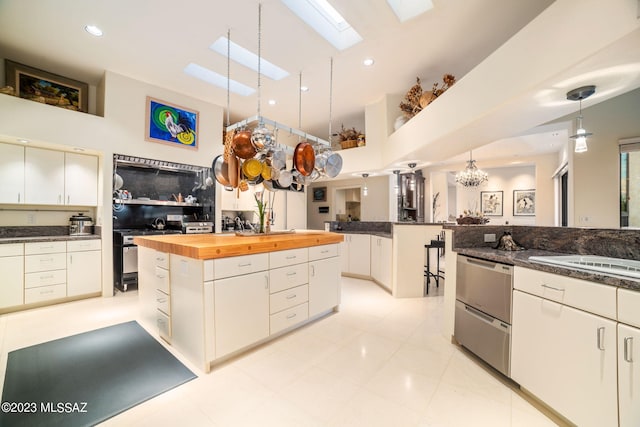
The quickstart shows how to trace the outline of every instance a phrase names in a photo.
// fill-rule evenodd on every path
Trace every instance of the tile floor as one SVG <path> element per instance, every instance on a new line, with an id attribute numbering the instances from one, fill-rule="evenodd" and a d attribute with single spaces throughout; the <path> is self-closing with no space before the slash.
<path id="1" fill-rule="evenodd" d="M 200 377 L 105 421 L 104 426 L 279 426 L 438 426 L 486 426 L 540 427 L 557 425 L 440 334 L 443 311 L 443 286 L 430 292 L 429 297 L 416 299 L 395 299 L 372 282 L 343 277 L 342 305 L 340 311 L 235 359 L 206 374 L 184 361 Z M 98 298 L 0 316 L 0 366 L 6 366 L 7 353 L 14 349 L 137 318 L 138 312 L 136 292 L 130 292 L 111 298 Z M 126 366 L 126 354 L 114 362 Z M 4 368 L 0 380 L 4 380 Z"/>

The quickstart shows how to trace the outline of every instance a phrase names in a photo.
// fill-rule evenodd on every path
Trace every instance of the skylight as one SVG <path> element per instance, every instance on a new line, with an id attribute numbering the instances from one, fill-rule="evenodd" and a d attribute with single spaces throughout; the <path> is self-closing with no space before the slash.
<path id="1" fill-rule="evenodd" d="M 209 46 L 210 49 L 222 55 L 226 58 L 228 45 L 229 43 L 229 55 L 232 60 L 254 71 L 258 72 L 258 55 L 257 55 L 243 47 L 227 39 L 227 37 L 221 37 Z M 260 70 L 261 74 L 274 80 L 279 80 L 290 75 L 287 71 L 271 63 L 263 58 L 260 58 Z"/>
<path id="2" fill-rule="evenodd" d="M 361 36 L 357 33 L 338 11 L 329 4 L 327 0 L 281 0 L 289 9 L 335 47 L 340 50 L 344 50 L 363 40 Z"/>
<path id="3" fill-rule="evenodd" d="M 209 69 L 194 63 L 191 63 L 185 67 L 183 71 L 187 74 L 202 80 L 208 83 L 222 88 L 226 90 L 227 88 L 227 77 L 217 73 Z M 252 95 L 256 90 L 232 79 L 229 79 L 229 90 L 234 93 L 245 96 Z"/>
<path id="4" fill-rule="evenodd" d="M 401 22 L 404 22 L 430 10 L 433 8 L 433 4 L 432 0 L 387 0 L 387 2 Z"/>

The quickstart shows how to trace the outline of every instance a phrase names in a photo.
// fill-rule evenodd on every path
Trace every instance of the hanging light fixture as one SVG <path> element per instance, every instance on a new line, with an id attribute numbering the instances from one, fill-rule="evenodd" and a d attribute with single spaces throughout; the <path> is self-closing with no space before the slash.
<path id="1" fill-rule="evenodd" d="M 460 184 L 464 187 L 478 187 L 484 183 L 488 180 L 488 174 L 485 172 L 477 168 L 475 164 L 475 160 L 472 159 L 472 153 L 470 150 L 470 159 L 467 163 L 467 167 L 462 171 L 458 172 L 455 177 L 455 181 Z"/>
<path id="2" fill-rule="evenodd" d="M 364 180 L 363 195 L 363 196 L 367 196 L 368 194 L 368 189 L 366 179 L 369 175 L 368 173 L 363 173 L 362 176 Z"/>
<path id="3" fill-rule="evenodd" d="M 591 85 L 573 89 L 567 93 L 567 99 L 573 101 L 580 101 L 579 115 L 576 120 L 576 134 L 569 137 L 575 140 L 575 145 L 574 152 L 579 153 L 586 152 L 588 148 L 586 140 L 588 136 L 592 136 L 592 133 L 587 133 L 583 126 L 582 105 L 582 100 L 587 98 L 595 92 L 595 85 Z"/>

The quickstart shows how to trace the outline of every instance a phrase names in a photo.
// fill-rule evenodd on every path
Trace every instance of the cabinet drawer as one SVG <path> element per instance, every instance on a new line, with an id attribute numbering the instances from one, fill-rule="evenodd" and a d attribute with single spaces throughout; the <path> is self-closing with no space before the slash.
<path id="1" fill-rule="evenodd" d="M 554 301 L 613 319 L 616 319 L 616 288 L 614 287 L 569 277 L 516 266 L 514 270 L 514 288 L 550 300 Z"/>
<path id="2" fill-rule="evenodd" d="M 270 292 L 273 293 L 281 291 L 308 283 L 308 264 L 306 263 L 269 270 L 270 286 Z"/>
<path id="3" fill-rule="evenodd" d="M 38 287 L 36 288 L 25 289 L 25 304 L 33 303 L 66 297 L 66 284 L 57 284 L 55 285 Z"/>
<path id="4" fill-rule="evenodd" d="M 24 255 L 24 244 L 20 243 L 14 244 L 0 244 L 0 257 L 15 256 Z"/>
<path id="5" fill-rule="evenodd" d="M 170 299 L 169 295 L 165 293 L 160 290 L 156 290 L 156 299 L 157 309 L 164 313 L 168 315 L 171 315 Z"/>
<path id="6" fill-rule="evenodd" d="M 81 240 L 67 241 L 67 252 L 89 251 L 96 250 L 101 250 L 101 240 L 97 239 L 93 239 L 91 240 Z"/>
<path id="7" fill-rule="evenodd" d="M 227 277 L 237 276 L 265 270 L 269 269 L 269 256 L 266 254 L 257 254 L 234 257 L 215 259 L 214 262 L 214 278 L 219 279 Z"/>
<path id="8" fill-rule="evenodd" d="M 295 249 L 280 251 L 273 252 L 269 253 L 269 264 L 270 268 L 277 268 L 297 264 L 304 263 L 308 261 L 309 257 L 308 248 L 298 248 L 300 249 Z"/>
<path id="9" fill-rule="evenodd" d="M 167 294 L 170 294 L 170 275 L 169 270 L 155 266 L 155 275 L 154 279 L 157 289 L 162 291 Z"/>
<path id="10" fill-rule="evenodd" d="M 37 272 L 53 270 L 66 270 L 66 253 L 62 253 L 54 253 L 38 255 L 31 255 L 25 256 L 25 273 Z"/>
<path id="11" fill-rule="evenodd" d="M 308 303 L 304 303 L 272 315 L 270 317 L 270 334 L 274 334 L 295 325 L 308 319 Z"/>
<path id="12" fill-rule="evenodd" d="M 309 260 L 317 260 L 332 257 L 338 256 L 338 244 L 331 244 L 330 245 L 314 246 L 308 248 L 309 254 Z"/>
<path id="13" fill-rule="evenodd" d="M 156 251 L 154 253 L 154 262 L 157 267 L 160 267 L 166 270 L 170 269 L 169 268 L 169 254 L 164 252 Z"/>
<path id="14" fill-rule="evenodd" d="M 279 292 L 270 295 L 270 315 L 303 303 L 308 301 L 308 294 L 309 292 L 308 285 L 304 285 Z"/>
<path id="15" fill-rule="evenodd" d="M 618 289 L 618 315 L 617 319 L 621 322 L 638 327 L 640 327 L 640 291 L 634 291 L 626 289 Z"/>
<path id="16" fill-rule="evenodd" d="M 172 333 L 171 326 L 171 320 L 169 316 L 162 312 L 158 310 L 156 313 L 156 321 L 160 337 L 164 339 L 168 342 L 170 342 Z"/>
<path id="17" fill-rule="evenodd" d="M 66 270 L 54 270 L 50 271 L 46 271 L 30 273 L 25 274 L 25 288 L 32 288 L 66 283 Z"/>
<path id="18" fill-rule="evenodd" d="M 44 254 L 54 253 L 61 252 L 66 252 L 66 241 L 60 241 L 58 242 L 41 242 L 25 243 L 25 255 Z"/>

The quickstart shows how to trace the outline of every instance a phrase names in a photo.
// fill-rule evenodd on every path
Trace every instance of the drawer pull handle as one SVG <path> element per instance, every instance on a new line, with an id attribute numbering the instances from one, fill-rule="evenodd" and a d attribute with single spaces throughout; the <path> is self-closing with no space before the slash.
<path id="1" fill-rule="evenodd" d="M 286 258 L 287 260 L 294 259 L 298 256 L 295 255 L 291 255 L 293 256 L 287 256 Z"/>
<path id="2" fill-rule="evenodd" d="M 329 250 L 321 250 L 321 252 L 322 254 L 329 253 Z"/>
<path id="3" fill-rule="evenodd" d="M 40 290 L 40 293 L 41 295 L 54 293 L 54 290 L 52 289 L 48 289 L 46 290 Z"/>
<path id="4" fill-rule="evenodd" d="M 599 327 L 597 330 L 597 346 L 599 350 L 603 351 L 605 350 L 604 345 L 604 337 L 605 327 Z"/>
<path id="5" fill-rule="evenodd" d="M 291 272 L 287 273 L 287 276 L 295 276 L 297 274 L 294 270 L 294 272 Z"/>
<path id="6" fill-rule="evenodd" d="M 164 303 L 168 300 L 165 298 L 157 298 L 157 302 L 160 303 Z"/>
<path id="7" fill-rule="evenodd" d="M 564 292 L 565 290 L 565 289 L 554 287 L 546 284 L 542 284 L 541 287 L 546 288 L 560 292 Z"/>
<path id="8" fill-rule="evenodd" d="M 163 257 L 157 257 L 156 260 L 159 261 L 165 261 L 165 258 Z"/>
<path id="9" fill-rule="evenodd" d="M 296 313 L 293 313 L 286 316 L 287 319 L 291 319 L 295 317 L 296 317 Z"/>
<path id="10" fill-rule="evenodd" d="M 311 273 L 312 277 L 315 277 L 315 266 L 313 265 L 311 265 Z"/>
<path id="11" fill-rule="evenodd" d="M 624 360 L 630 363 L 633 363 L 632 354 L 632 349 L 633 337 L 625 337 L 624 340 Z"/>
<path id="12" fill-rule="evenodd" d="M 40 276 L 40 280 L 53 279 L 53 274 L 48 274 L 50 275 L 46 275 Z"/>
<path id="13" fill-rule="evenodd" d="M 285 298 L 288 299 L 293 299 L 297 297 L 297 295 L 295 294 L 291 294 L 293 295 L 289 295 Z"/>
<path id="14" fill-rule="evenodd" d="M 163 279 L 167 277 L 163 274 L 156 274 L 156 277 L 161 278 L 159 279 Z"/>
<path id="15" fill-rule="evenodd" d="M 244 267 L 251 266 L 251 262 L 247 262 L 249 263 L 242 264 L 238 264 L 238 267 Z"/>

